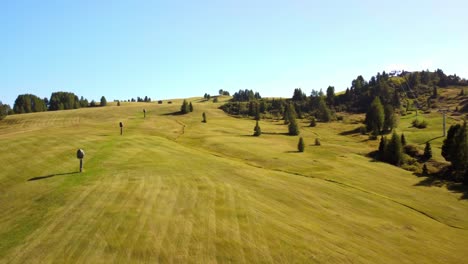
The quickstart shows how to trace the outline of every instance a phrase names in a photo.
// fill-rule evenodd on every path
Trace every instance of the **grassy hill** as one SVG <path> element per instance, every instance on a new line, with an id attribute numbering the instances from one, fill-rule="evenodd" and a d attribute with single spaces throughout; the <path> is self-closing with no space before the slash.
<path id="1" fill-rule="evenodd" d="M 194 263 L 235 262 L 332 263 L 353 262 L 364 263 L 461 263 L 468 258 L 468 201 L 465 193 L 430 186 L 426 179 L 396 167 L 371 160 L 366 155 L 377 148 L 378 141 L 369 141 L 367 137 L 354 132 L 361 116 L 346 116 L 343 121 L 309 127 L 305 120 L 300 122 L 301 133 L 307 145 L 304 153 L 296 152 L 298 138 L 285 135 L 287 128 L 282 121 L 262 120 L 260 125 L 264 134 L 260 137 L 252 137 L 255 121 L 230 117 L 217 108 L 227 99 L 222 97 L 219 103 L 192 98 L 195 111 L 187 115 L 176 115 L 182 101 L 172 100 L 173 104 L 125 103 L 118 106 L 8 116 L 0 125 L 0 164 L 0 262 L 11 263 L 40 262 L 79 263 L 121 262 L 190 262 Z M 441 130 L 440 123 L 441 115 L 436 112 L 424 115 L 430 126 L 422 131 L 409 126 L 415 114 L 400 118 L 399 132 L 403 131 L 410 143 L 422 145 L 430 139 L 435 157 L 440 160 Z M 78 173 L 79 163 L 75 155 L 78 148 L 85 149 L 84 172 Z M 124 122 L 124 135 L 120 137 L 119 122 Z M 322 146 L 313 146 L 315 138 L 320 138 Z M 207 123 L 201 123 L 203 111 L 207 114 Z M 142 108 L 147 110 L 147 117 L 143 120 Z"/>

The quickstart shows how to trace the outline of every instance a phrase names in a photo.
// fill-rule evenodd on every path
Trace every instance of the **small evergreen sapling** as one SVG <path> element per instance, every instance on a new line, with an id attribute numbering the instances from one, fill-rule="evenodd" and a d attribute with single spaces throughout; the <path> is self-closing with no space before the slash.
<path id="1" fill-rule="evenodd" d="M 259 125 L 258 121 L 256 121 L 256 125 L 254 129 L 254 133 L 253 135 L 258 137 L 259 136 L 261 135 L 261 129 Z"/>
<path id="2" fill-rule="evenodd" d="M 315 117 L 313 117 L 311 118 L 310 127 L 315 127 L 316 125 L 316 121 Z"/>
<path id="3" fill-rule="evenodd" d="M 318 139 L 320 138 L 316 138 L 315 140 L 315 144 L 316 146 L 320 146 L 321 144 L 320 140 Z"/>
<path id="4" fill-rule="evenodd" d="M 302 137 L 299 138 L 298 147 L 298 151 L 300 152 L 304 152 L 305 146 L 305 145 L 304 141 Z"/>
<path id="5" fill-rule="evenodd" d="M 206 115 L 204 111 L 202 115 L 202 121 L 203 123 L 207 123 Z"/>

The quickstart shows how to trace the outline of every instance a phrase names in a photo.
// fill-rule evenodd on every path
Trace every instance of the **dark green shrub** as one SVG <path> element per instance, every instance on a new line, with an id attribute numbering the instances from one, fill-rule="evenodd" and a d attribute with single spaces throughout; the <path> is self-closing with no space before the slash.
<path id="1" fill-rule="evenodd" d="M 298 151 L 300 152 L 304 152 L 305 146 L 305 145 L 304 141 L 302 137 L 299 138 L 298 147 Z"/>

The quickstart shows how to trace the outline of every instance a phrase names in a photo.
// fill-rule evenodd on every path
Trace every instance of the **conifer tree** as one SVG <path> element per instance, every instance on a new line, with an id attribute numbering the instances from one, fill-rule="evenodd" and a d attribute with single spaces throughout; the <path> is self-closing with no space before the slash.
<path id="1" fill-rule="evenodd" d="M 106 106 L 107 105 L 107 101 L 105 97 L 103 95 L 100 100 L 100 106 Z"/>
<path id="2" fill-rule="evenodd" d="M 299 135 L 300 132 L 299 129 L 297 122 L 295 118 L 291 118 L 289 121 L 288 127 L 288 131 L 289 135 L 294 135 L 292 136 Z"/>
<path id="3" fill-rule="evenodd" d="M 284 122 L 285 124 L 289 124 L 293 118 L 295 121 L 297 114 L 296 116 L 296 112 L 294 107 L 291 103 L 286 105 L 284 116 Z"/>
<path id="4" fill-rule="evenodd" d="M 203 123 L 207 123 L 207 121 L 205 112 L 203 112 L 202 116 L 203 120 L 202 121 Z"/>
<path id="5" fill-rule="evenodd" d="M 383 131 L 388 132 L 390 132 L 395 126 L 396 128 L 396 120 L 393 106 L 389 104 L 387 104 L 384 109 L 384 120 Z"/>
<path id="6" fill-rule="evenodd" d="M 302 137 L 299 138 L 298 147 L 298 151 L 300 152 L 304 152 L 305 146 L 305 145 L 304 141 Z"/>
<path id="7" fill-rule="evenodd" d="M 401 143 L 403 147 L 407 145 L 407 143 L 404 133 L 402 133 L 401 138 Z"/>
<path id="8" fill-rule="evenodd" d="M 310 127 L 315 127 L 316 125 L 316 121 L 315 117 L 313 117 L 311 118 Z"/>
<path id="9" fill-rule="evenodd" d="M 444 140 L 442 148 L 442 155 L 447 161 L 451 162 L 453 169 L 460 172 L 464 171 L 468 169 L 468 134 L 466 120 L 463 125 L 457 124 L 450 127 L 447 134 L 447 138 Z"/>
<path id="10" fill-rule="evenodd" d="M 261 134 L 261 129 L 259 125 L 258 120 L 256 122 L 256 126 L 254 128 L 254 134 L 252 135 L 256 136 L 260 136 Z"/>
<path id="11" fill-rule="evenodd" d="M 396 132 L 394 132 L 387 146 L 386 156 L 387 161 L 392 164 L 398 166 L 402 164 L 403 162 L 403 151 L 400 137 L 398 136 Z"/>
<path id="12" fill-rule="evenodd" d="M 382 135 L 381 137 L 378 150 L 378 159 L 381 161 L 386 161 L 386 155 L 385 155 L 387 147 L 387 140 Z"/>
<path id="13" fill-rule="evenodd" d="M 193 106 L 191 101 L 189 104 L 189 111 L 192 112 L 193 112 Z"/>
<path id="14" fill-rule="evenodd" d="M 315 144 L 316 146 L 320 146 L 321 144 L 320 140 L 318 139 L 320 138 L 316 138 L 315 140 Z"/>
<path id="15" fill-rule="evenodd" d="M 425 160 L 428 160 L 432 158 L 432 151 L 430 142 L 426 142 L 426 143 L 423 156 Z"/>
<path id="16" fill-rule="evenodd" d="M 368 112 L 367 112 L 365 121 L 367 128 L 368 131 L 374 132 L 375 135 L 379 135 L 382 130 L 383 129 L 385 116 L 383 107 L 379 97 L 375 97 L 370 107 Z"/>
<path id="17" fill-rule="evenodd" d="M 181 112 L 182 114 L 186 114 L 190 111 L 189 106 L 186 100 L 184 98 L 184 100 L 181 107 Z"/>
<path id="18" fill-rule="evenodd" d="M 330 110 L 322 97 L 319 97 L 317 116 L 321 122 L 327 122 L 331 121 L 332 117 L 331 111 Z"/>
<path id="19" fill-rule="evenodd" d="M 426 176 L 429 175 L 428 170 L 426 163 L 424 163 L 423 166 L 422 171 L 422 175 Z"/>

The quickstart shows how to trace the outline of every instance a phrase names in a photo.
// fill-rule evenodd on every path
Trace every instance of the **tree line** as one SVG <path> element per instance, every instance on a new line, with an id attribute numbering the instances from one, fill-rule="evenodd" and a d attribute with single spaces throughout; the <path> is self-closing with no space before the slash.
<path id="1" fill-rule="evenodd" d="M 6 115 L 38 112 L 63 110 L 83 108 L 83 107 L 106 106 L 107 102 L 106 98 L 102 96 L 99 103 L 98 103 L 93 100 L 90 102 L 82 96 L 79 99 L 78 96 L 73 93 L 69 92 L 53 92 L 48 100 L 48 97 L 42 98 L 32 94 L 24 94 L 18 95 L 16 98 L 12 109 L 9 105 L 0 103 L 0 118 L 4 118 Z"/>
<path id="2" fill-rule="evenodd" d="M 337 118 L 336 112 L 367 113 L 376 107 L 380 108 L 377 102 L 372 103 L 375 98 L 379 98 L 384 115 L 383 119 L 385 124 L 380 124 L 380 121 L 375 122 L 365 122 L 370 133 L 386 132 L 394 126 L 391 112 L 398 112 L 404 113 L 412 108 L 435 107 L 438 87 L 459 86 L 462 94 L 468 83 L 467 79 L 462 79 L 456 75 L 446 75 L 440 68 L 433 72 L 428 71 L 414 72 L 388 73 L 384 71 L 373 76 L 367 81 L 360 75 L 355 79 L 351 81 L 351 86 L 341 93 L 336 94 L 334 86 L 329 86 L 324 94 L 323 89 L 317 90 L 312 90 L 309 96 L 304 93 L 301 88 L 295 88 L 291 99 L 262 99 L 259 93 L 247 89 L 236 92 L 231 100 L 220 108 L 230 114 L 235 115 L 256 117 L 258 115 L 269 115 L 275 118 L 284 117 L 287 104 L 292 103 L 299 118 L 308 117 L 315 117 L 318 121 L 327 122 Z"/>

